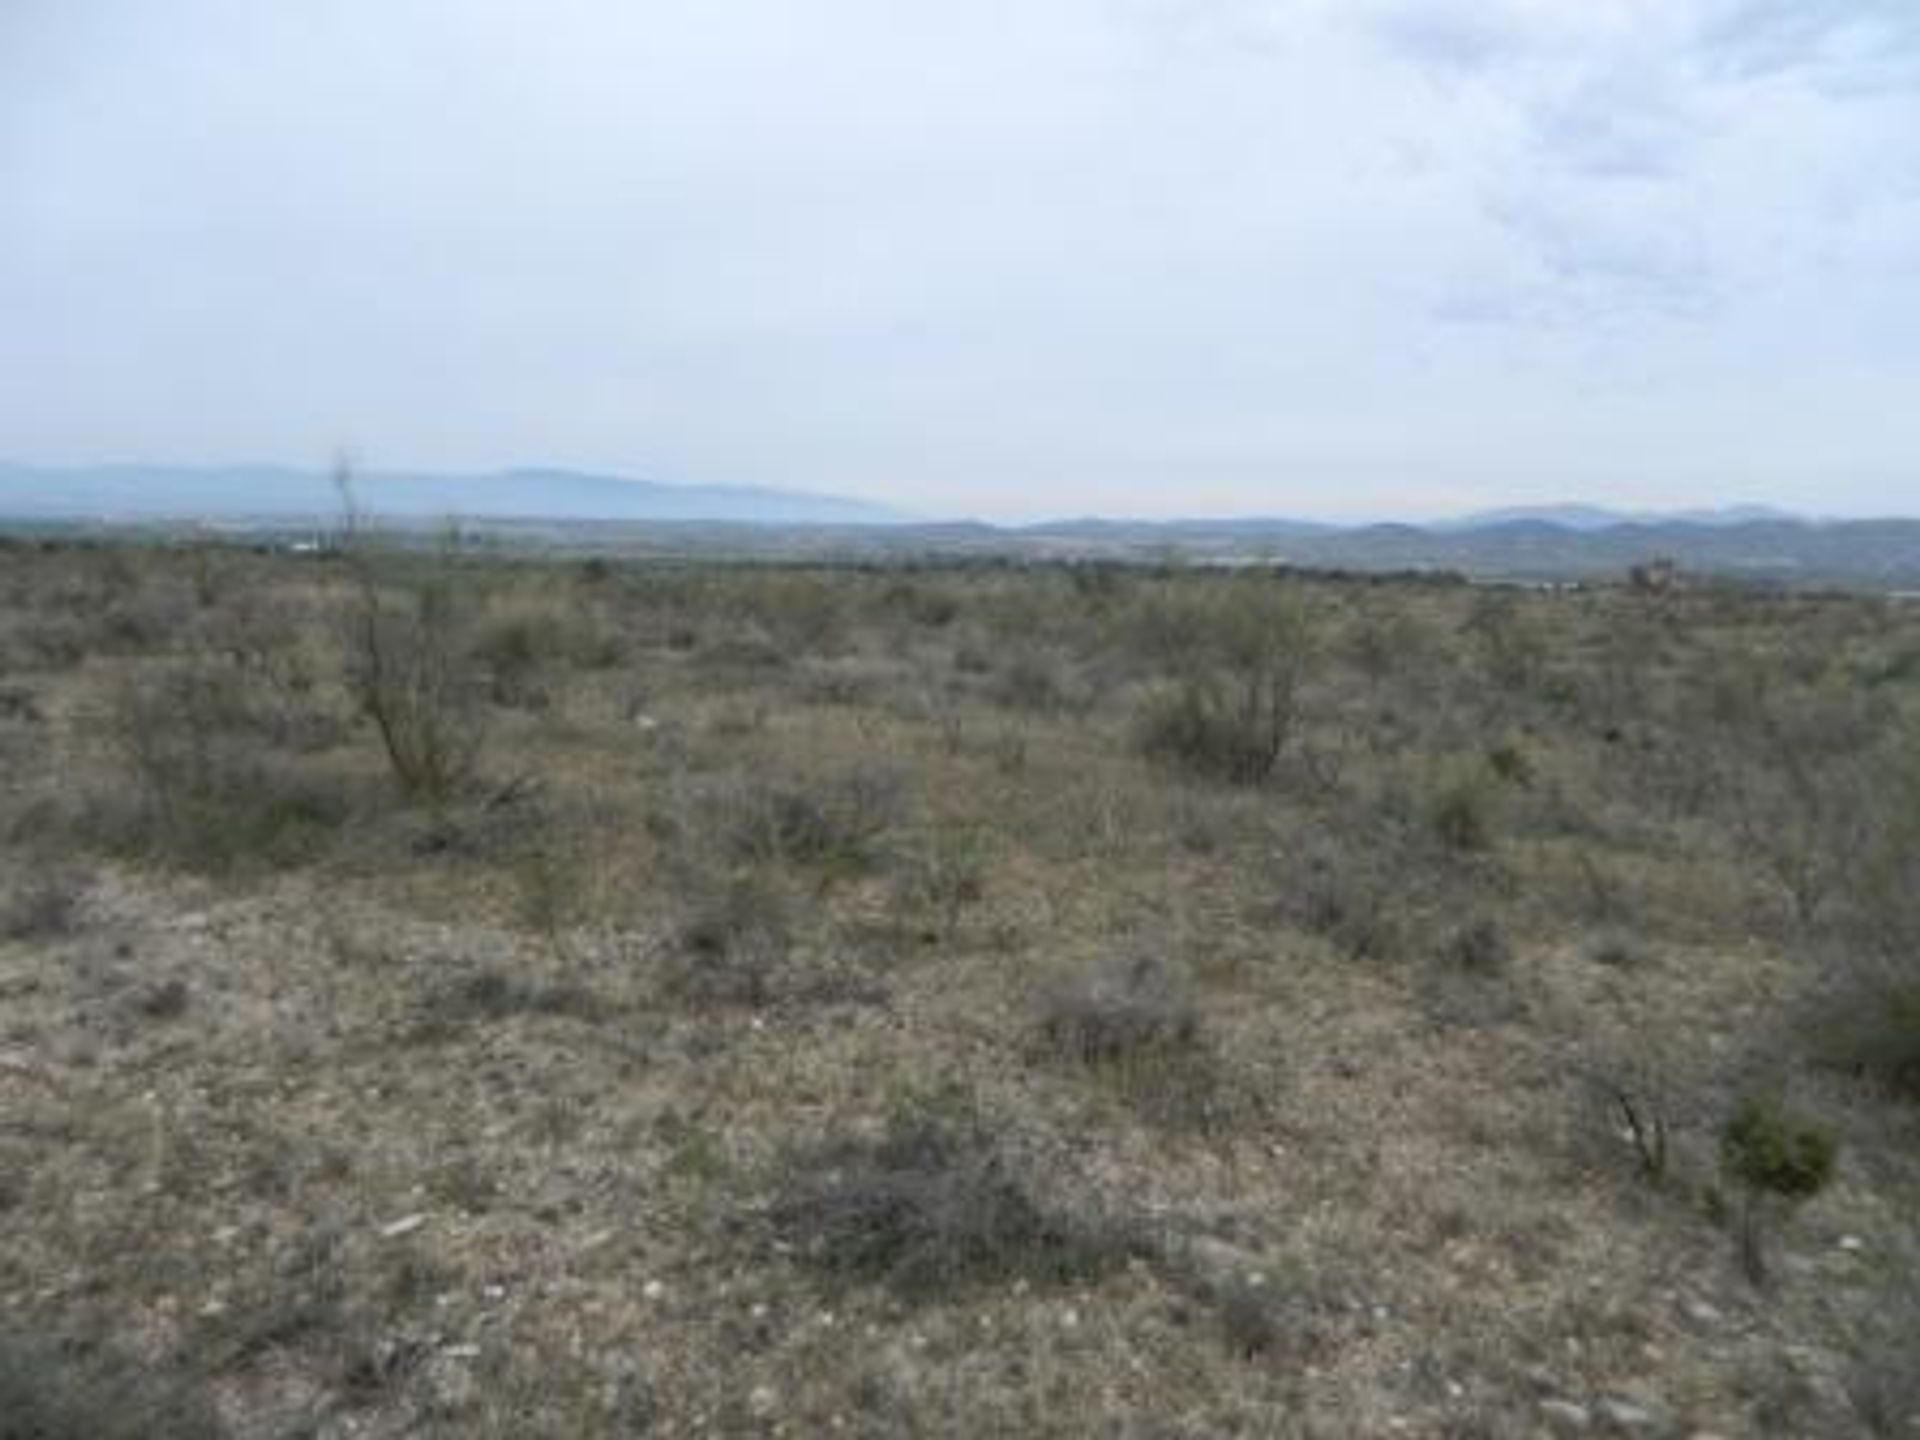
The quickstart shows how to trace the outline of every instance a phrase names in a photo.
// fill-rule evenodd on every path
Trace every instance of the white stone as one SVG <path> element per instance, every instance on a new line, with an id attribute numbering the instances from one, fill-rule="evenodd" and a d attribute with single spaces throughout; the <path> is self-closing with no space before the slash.
<path id="1" fill-rule="evenodd" d="M 1570 1435 L 1583 1433 L 1591 1427 L 1592 1417 L 1586 1407 L 1564 1400 L 1553 1399 L 1540 1402 L 1540 1410 L 1550 1426 L 1557 1434 Z"/>

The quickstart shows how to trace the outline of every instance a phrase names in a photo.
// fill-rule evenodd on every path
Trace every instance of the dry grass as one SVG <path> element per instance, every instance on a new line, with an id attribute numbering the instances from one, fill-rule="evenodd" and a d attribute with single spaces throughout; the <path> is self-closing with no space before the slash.
<path id="1" fill-rule="evenodd" d="M 1911 1433 L 1899 1296 L 1920 1286 L 1920 1148 L 1896 1011 L 1869 997 L 1911 988 L 1909 748 L 1920 733 L 1920 616 L 1862 599 L 1600 590 L 1487 597 L 1469 586 L 1096 570 L 736 568 L 413 559 L 375 600 L 454 737 L 486 736 L 449 785 L 396 786 L 352 623 L 367 595 L 335 560 L 105 548 L 10 551 L 1 599 L 0 776 L 0 1318 L 115 1370 L 77 1400 L 50 1360 L 23 1373 L 95 1434 L 146 1404 L 128 1375 L 150 1376 L 237 1435 L 1534 1435 L 1584 1409 L 1596 1433 L 1867 1436 Z M 1751 1285 L 1715 1215 L 1723 1119 L 1749 1093 L 1781 1094 L 1838 1146 L 1831 1184 L 1770 1220 L 1768 1288 Z M 1209 725 L 1247 722 L 1227 764 L 1140 751 L 1141 716 L 1186 693 Z M 1848 799 L 1794 810 L 1796 774 Z M 1742 708 L 1759 674 L 1777 722 Z"/>

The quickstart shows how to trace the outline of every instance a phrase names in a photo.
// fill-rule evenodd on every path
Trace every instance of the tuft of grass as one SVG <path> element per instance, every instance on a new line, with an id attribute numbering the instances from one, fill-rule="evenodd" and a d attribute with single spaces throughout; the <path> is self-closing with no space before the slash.
<path id="1" fill-rule="evenodd" d="M 605 1018 L 609 1007 L 603 998 L 582 986 L 564 983 L 530 983 L 493 968 L 484 968 L 431 988 L 420 999 L 412 1038 L 423 1041 L 443 1040 L 473 1025 L 500 1022 L 520 1015 L 551 1016 L 594 1022 Z"/>
<path id="2" fill-rule="evenodd" d="M 1472 975 L 1489 976 L 1505 973 L 1511 966 L 1513 958 L 1512 944 L 1497 922 L 1484 916 L 1459 926 L 1446 939 L 1441 948 L 1441 958 L 1450 968 Z"/>
<path id="3" fill-rule="evenodd" d="M 667 979 L 669 990 L 678 998 L 692 1002 L 758 1006 L 772 1000 L 776 980 L 789 956 L 792 944 L 791 927 L 785 904 L 778 891 L 750 877 L 740 877 L 699 900 L 681 924 Z"/>
<path id="4" fill-rule="evenodd" d="M 21 878 L 15 887 L 0 897 L 0 941 L 44 941 L 70 936 L 80 925 L 80 901 L 85 888 L 83 877 L 65 870 L 48 868 L 37 870 Z"/>

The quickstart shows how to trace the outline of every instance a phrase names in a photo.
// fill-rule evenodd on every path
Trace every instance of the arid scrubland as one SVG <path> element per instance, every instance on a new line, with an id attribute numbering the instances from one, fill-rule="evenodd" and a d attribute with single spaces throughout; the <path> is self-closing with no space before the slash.
<path id="1" fill-rule="evenodd" d="M 1614 588 L 1529 592 L 1442 582 L 1087 567 L 817 568 L 517 560 L 467 549 L 318 555 L 11 544 L 0 562 L 0 1433 L 15 1436 L 1797 1436 L 1920 1435 L 1920 607 L 1880 599 Z"/>

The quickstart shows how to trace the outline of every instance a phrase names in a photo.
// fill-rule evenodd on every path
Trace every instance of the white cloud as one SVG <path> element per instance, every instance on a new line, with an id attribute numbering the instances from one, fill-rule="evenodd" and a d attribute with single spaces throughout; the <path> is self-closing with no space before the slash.
<path id="1" fill-rule="evenodd" d="M 1783 0 L 973 0 L 730 0 L 638 7 L 586 0 L 341 0 L 324 8 L 181 0 L 77 8 L 20 0 L 0 38 L 0 453 L 313 458 L 344 442 L 393 463 L 465 465 L 540 460 L 854 490 L 942 510 L 1386 509 L 1631 486 L 1636 502 L 1758 498 L 1830 508 L 1915 507 L 1899 486 L 1920 439 L 1913 406 L 1871 407 L 1920 374 L 1920 85 L 1908 83 L 1920 27 L 1905 0 L 1785 4 Z"/>

